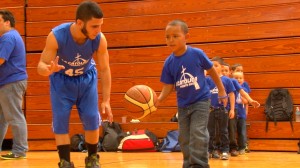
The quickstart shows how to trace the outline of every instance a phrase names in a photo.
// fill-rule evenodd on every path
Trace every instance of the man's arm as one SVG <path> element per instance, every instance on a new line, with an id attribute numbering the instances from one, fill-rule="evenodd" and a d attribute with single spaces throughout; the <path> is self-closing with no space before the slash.
<path id="1" fill-rule="evenodd" d="M 109 63 L 109 56 L 107 48 L 107 42 L 105 37 L 104 34 L 101 33 L 100 45 L 96 53 L 96 56 L 98 64 L 98 68 L 100 73 L 102 90 L 102 99 L 101 108 L 103 113 L 107 113 L 108 117 L 108 119 L 111 123 L 113 120 L 113 116 L 111 110 L 110 104 L 111 84 L 111 73 Z"/>
<path id="2" fill-rule="evenodd" d="M 56 56 L 58 48 L 58 44 L 56 39 L 53 33 L 51 31 L 48 36 L 47 38 L 45 47 L 41 55 L 40 60 L 38 64 L 37 70 L 40 75 L 44 76 L 48 76 L 52 74 L 53 72 L 57 72 L 62 69 L 64 69 L 64 66 L 58 65 L 58 56 Z"/>

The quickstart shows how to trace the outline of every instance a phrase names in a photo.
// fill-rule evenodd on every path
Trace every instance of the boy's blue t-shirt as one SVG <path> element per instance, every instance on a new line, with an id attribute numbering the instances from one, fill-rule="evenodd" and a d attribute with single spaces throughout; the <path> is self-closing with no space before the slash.
<path id="1" fill-rule="evenodd" d="M 93 59 L 93 55 L 96 50 L 98 50 L 98 49 L 100 42 L 100 34 L 94 39 L 93 40 L 89 39 L 87 39 L 85 43 L 81 45 L 78 44 L 74 41 L 70 31 L 70 27 L 72 23 L 64 23 L 54 28 L 52 31 L 58 43 L 59 48 L 58 46 L 57 56 L 59 56 L 59 64 L 64 66 L 66 68 L 58 72 L 70 76 L 76 76 L 81 75 L 93 68 L 95 68 L 95 63 Z"/>
<path id="2" fill-rule="evenodd" d="M 238 112 L 237 117 L 240 118 L 245 119 L 247 118 L 246 114 L 246 110 L 245 105 L 240 102 L 242 100 L 239 100 L 241 96 L 238 92 L 238 94 L 236 100 L 236 104 L 237 114 Z M 247 82 L 244 82 L 240 85 L 243 90 L 249 94 L 251 91 L 251 90 Z"/>
<path id="3" fill-rule="evenodd" d="M 211 95 L 211 104 L 214 108 L 218 108 L 223 106 L 223 105 L 219 103 L 218 94 L 219 92 L 217 87 L 211 77 L 207 77 L 206 79 L 210 89 Z M 222 82 L 224 87 L 227 94 L 227 95 L 232 92 L 236 92 L 234 91 L 236 90 L 233 84 L 231 79 L 230 78 L 226 76 L 222 76 L 221 79 Z M 230 108 L 230 101 L 228 101 L 226 108 L 228 111 Z"/>
<path id="4" fill-rule="evenodd" d="M 22 38 L 18 32 L 17 30 L 13 29 L 3 34 L 0 38 L 0 58 L 2 58 L 6 61 L 0 66 L 0 87 L 6 84 L 18 81 L 27 79 L 28 77 L 26 70 L 26 55 L 25 46 Z"/>
<path id="5" fill-rule="evenodd" d="M 166 60 L 164 64 L 160 81 L 166 84 L 171 84 L 175 85 L 175 87 L 177 94 L 177 99 L 178 107 L 186 107 L 198 101 L 209 99 L 210 95 L 210 91 L 207 83 L 205 79 L 204 70 L 208 70 L 208 69 L 212 68 L 213 64 L 206 55 L 201 49 L 195 48 L 188 46 L 186 52 L 180 56 L 176 56 L 172 53 Z"/>
<path id="6" fill-rule="evenodd" d="M 252 92 L 251 91 L 249 84 L 245 81 L 244 81 L 241 85 L 244 90 L 248 93 Z"/>

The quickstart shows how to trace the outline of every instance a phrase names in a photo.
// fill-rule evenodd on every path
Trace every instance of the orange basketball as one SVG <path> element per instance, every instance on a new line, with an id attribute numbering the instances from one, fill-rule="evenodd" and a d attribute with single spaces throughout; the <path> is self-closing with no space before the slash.
<path id="1" fill-rule="evenodd" d="M 132 87 L 126 92 L 124 97 L 125 101 L 124 106 L 126 110 L 132 113 L 139 113 L 139 119 L 143 118 L 152 112 L 156 111 L 156 109 L 155 104 L 157 100 L 157 96 L 154 90 L 149 87 L 145 85 L 136 85 Z"/>

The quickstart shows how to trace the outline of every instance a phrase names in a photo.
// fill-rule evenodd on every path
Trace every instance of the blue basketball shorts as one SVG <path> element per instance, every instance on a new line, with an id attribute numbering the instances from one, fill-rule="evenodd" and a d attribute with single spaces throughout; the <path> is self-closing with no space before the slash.
<path id="1" fill-rule="evenodd" d="M 70 113 L 73 105 L 76 105 L 79 115 L 80 119 L 83 124 L 84 130 L 95 130 L 99 128 L 100 124 L 101 117 L 99 112 L 98 105 L 97 72 L 95 68 L 82 75 L 73 77 L 67 76 L 63 74 L 59 73 L 55 73 L 50 76 L 50 93 L 52 110 L 53 130 L 54 134 L 65 134 L 69 133 L 69 123 Z"/>

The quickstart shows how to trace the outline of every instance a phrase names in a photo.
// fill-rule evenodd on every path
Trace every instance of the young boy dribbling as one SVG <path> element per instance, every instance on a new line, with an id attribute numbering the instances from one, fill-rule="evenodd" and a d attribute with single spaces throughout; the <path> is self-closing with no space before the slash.
<path id="1" fill-rule="evenodd" d="M 210 90 L 205 79 L 204 70 L 207 70 L 214 81 L 219 90 L 219 98 L 226 106 L 227 102 L 227 96 L 223 85 L 210 60 L 202 50 L 186 45 L 187 39 L 189 38 L 188 27 L 186 23 L 180 20 L 172 20 L 166 27 L 166 42 L 172 51 L 171 55 L 166 59 L 162 70 L 161 81 L 164 85 L 158 99 L 156 106 L 160 104 L 172 92 L 174 87 L 177 94 L 178 115 L 179 133 L 179 141 L 183 155 L 183 168 L 193 167 L 194 168 L 209 168 L 208 159 L 208 144 L 209 136 L 207 128 L 209 114 L 210 100 L 209 102 L 210 94 Z"/>

